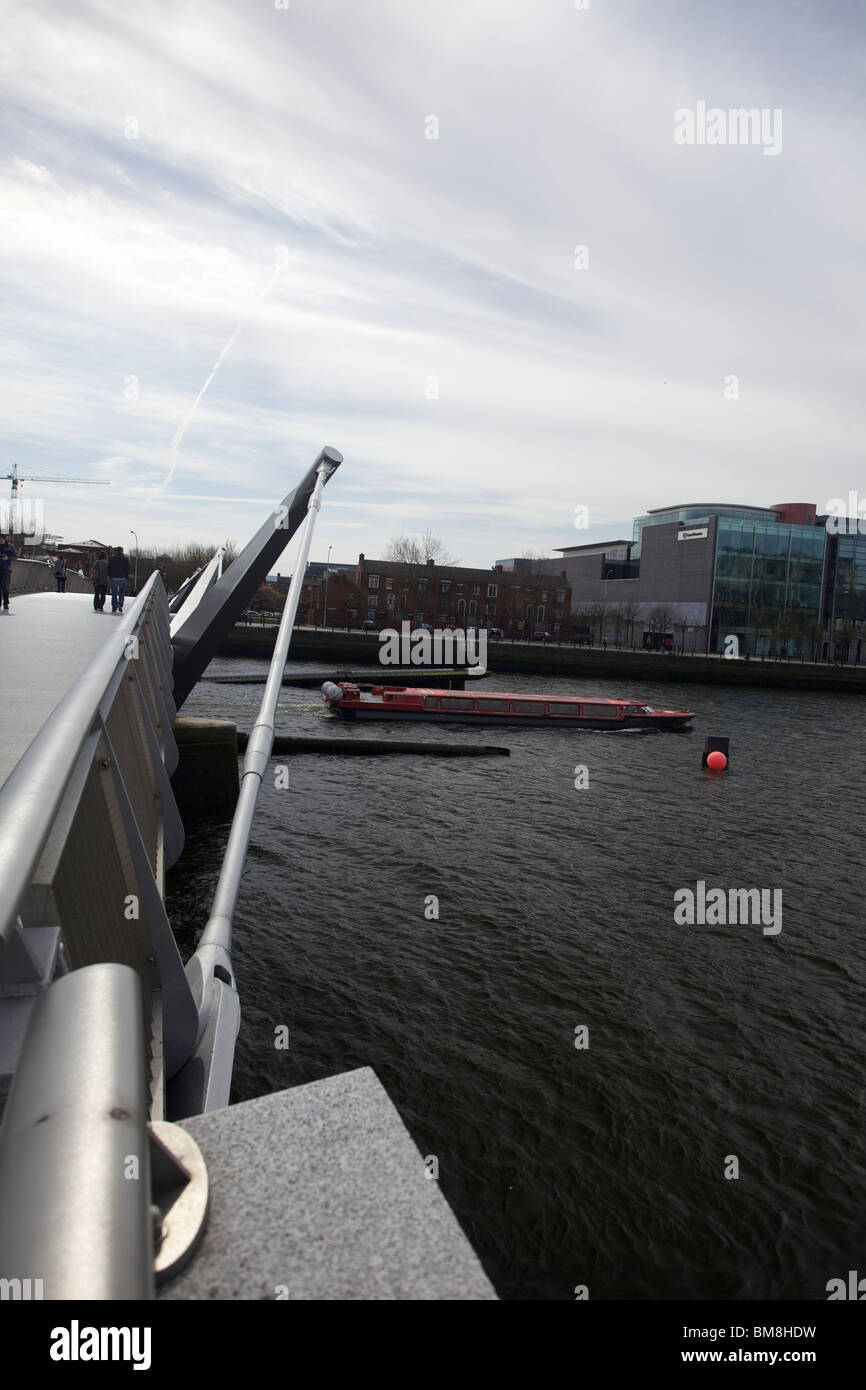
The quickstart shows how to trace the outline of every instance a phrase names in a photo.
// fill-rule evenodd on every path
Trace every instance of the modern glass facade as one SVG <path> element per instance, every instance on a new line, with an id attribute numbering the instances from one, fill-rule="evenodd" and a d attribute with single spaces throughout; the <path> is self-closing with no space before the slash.
<path id="1" fill-rule="evenodd" d="M 741 652 L 757 655 L 779 650 L 791 656 L 811 657 L 821 636 L 822 585 L 827 534 L 822 527 L 781 524 L 777 521 L 728 515 L 719 516 L 714 580 L 710 650 L 724 650 L 726 635 L 737 635 Z M 862 559 L 866 565 L 866 548 Z"/>
<path id="2" fill-rule="evenodd" d="M 858 535 L 840 534 L 837 540 L 835 586 L 832 614 L 834 640 L 837 654 L 843 659 L 853 659 L 852 648 L 856 645 L 859 658 L 862 640 L 866 632 L 866 536 Z"/>

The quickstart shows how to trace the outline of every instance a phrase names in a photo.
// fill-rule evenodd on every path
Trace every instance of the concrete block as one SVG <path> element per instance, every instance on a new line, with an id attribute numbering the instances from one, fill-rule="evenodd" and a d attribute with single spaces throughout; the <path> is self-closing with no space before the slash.
<path id="1" fill-rule="evenodd" d="M 188 1268 L 159 1290 L 159 1297 L 171 1299 L 334 1300 L 496 1300 L 496 1294 L 435 1180 L 426 1178 L 423 1160 L 380 1081 L 368 1067 L 179 1122 L 200 1145 L 208 1171 L 212 1206 L 202 1244 Z"/>
<path id="2" fill-rule="evenodd" d="M 173 730 L 178 749 L 178 765 L 171 779 L 171 784 L 181 815 L 233 804 L 237 800 L 239 785 L 237 731 L 233 721 L 187 717 L 176 720 Z"/>

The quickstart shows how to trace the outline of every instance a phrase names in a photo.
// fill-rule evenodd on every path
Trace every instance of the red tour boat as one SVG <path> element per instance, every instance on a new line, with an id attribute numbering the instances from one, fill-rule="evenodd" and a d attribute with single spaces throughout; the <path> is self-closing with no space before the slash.
<path id="1" fill-rule="evenodd" d="M 371 695 L 362 695 L 357 684 L 347 681 L 336 683 L 327 680 L 322 687 L 324 701 L 334 714 L 349 720 L 411 720 L 484 725 L 573 726 L 606 730 L 630 728 L 683 729 L 695 717 L 694 712 L 657 708 L 631 700 L 533 695 L 523 693 L 475 692 L 373 685 Z"/>

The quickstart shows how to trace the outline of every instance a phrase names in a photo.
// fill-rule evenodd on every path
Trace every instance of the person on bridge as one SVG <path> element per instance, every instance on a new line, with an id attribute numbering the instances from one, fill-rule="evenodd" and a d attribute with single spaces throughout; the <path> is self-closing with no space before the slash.
<path id="1" fill-rule="evenodd" d="M 65 559 L 61 556 L 55 561 L 54 572 L 58 593 L 65 592 L 67 577 L 67 568 Z"/>
<path id="2" fill-rule="evenodd" d="M 130 568 L 128 559 L 124 554 L 122 546 L 116 546 L 108 562 L 108 571 L 111 582 L 112 613 L 122 613 L 125 594 L 125 590 Z"/>
<path id="3" fill-rule="evenodd" d="M 91 581 L 94 587 L 94 611 L 103 612 L 107 590 L 110 581 L 108 561 L 106 552 L 100 552 L 98 559 L 94 561 L 91 573 Z"/>
<path id="4" fill-rule="evenodd" d="M 9 613 L 9 591 L 12 568 L 12 561 L 18 557 L 15 549 L 7 540 L 6 535 L 0 534 L 0 599 L 2 599 L 2 609 L 5 613 Z"/>

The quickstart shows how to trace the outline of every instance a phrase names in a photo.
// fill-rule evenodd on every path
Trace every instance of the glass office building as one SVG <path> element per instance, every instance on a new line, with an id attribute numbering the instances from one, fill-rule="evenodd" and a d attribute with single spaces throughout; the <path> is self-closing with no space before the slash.
<path id="1" fill-rule="evenodd" d="M 791 656 L 811 657 L 820 641 L 823 582 L 827 533 L 823 527 L 783 524 L 765 519 L 719 515 L 713 588 L 710 650 L 724 650 L 726 635 L 737 634 L 741 650 L 757 656 L 778 650 Z"/>
<path id="2" fill-rule="evenodd" d="M 838 534 L 835 544 L 835 572 L 831 600 L 830 620 L 834 639 L 834 655 L 843 660 L 854 659 L 855 651 L 859 661 L 862 655 L 862 643 L 866 621 L 866 535 Z"/>
<path id="3" fill-rule="evenodd" d="M 667 524 L 674 522 L 690 527 L 706 524 L 710 517 L 723 516 L 738 519 L 763 519 L 777 522 L 776 514 L 770 508 L 763 508 L 722 504 L 689 504 L 679 507 L 655 509 L 633 520 L 633 538 L 630 558 L 637 561 L 640 557 L 642 532 L 645 527 Z"/>
<path id="4" fill-rule="evenodd" d="M 603 609 L 615 614 L 625 605 L 636 625 L 644 624 L 644 641 L 657 639 L 663 630 L 684 644 L 683 631 L 692 631 L 694 649 L 714 653 L 726 651 L 728 637 L 737 636 L 740 655 L 856 661 L 866 658 L 866 534 L 860 534 L 856 519 L 830 527 L 813 503 L 791 502 L 769 507 L 700 503 L 654 509 L 634 519 L 632 543 L 614 543 L 629 550 L 628 566 L 609 564 L 603 545 L 563 548 L 573 593 L 573 612 Z"/>

